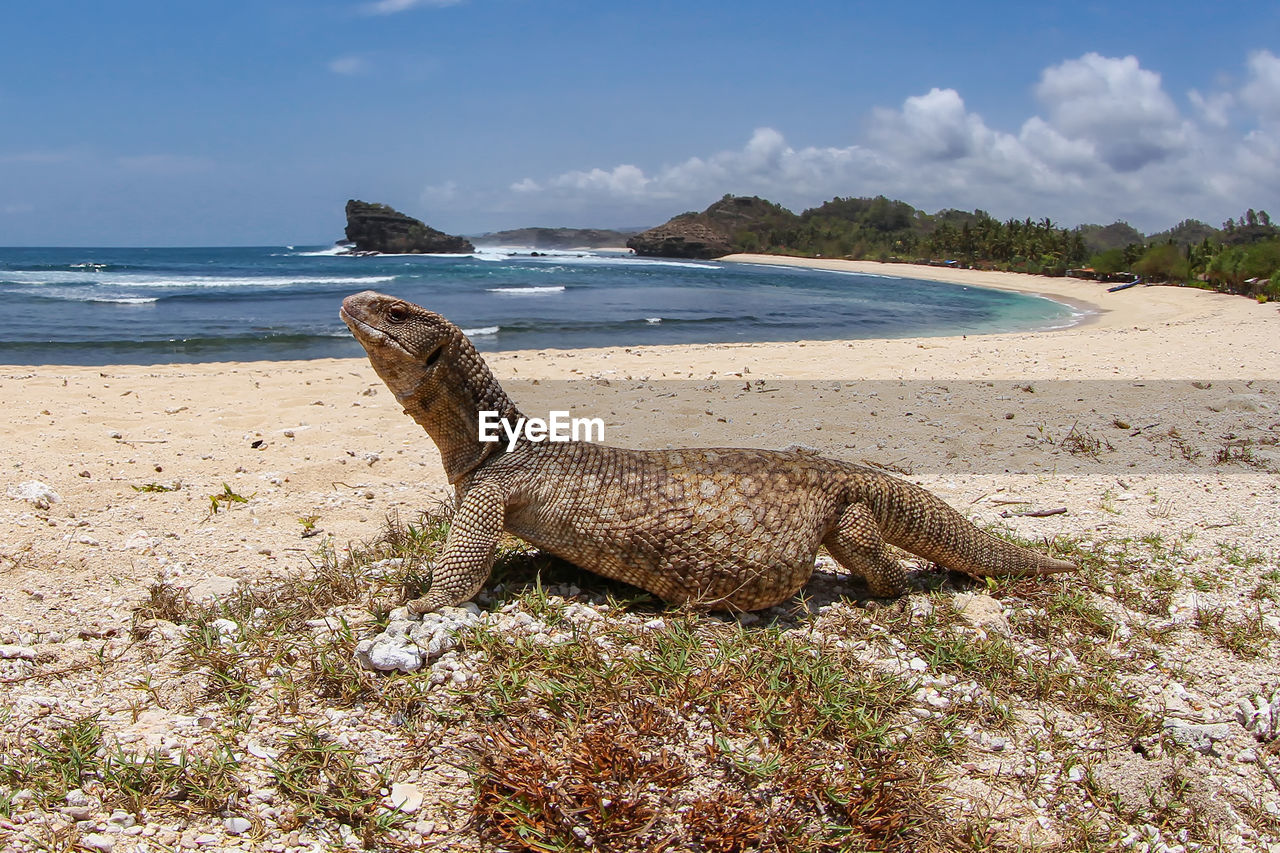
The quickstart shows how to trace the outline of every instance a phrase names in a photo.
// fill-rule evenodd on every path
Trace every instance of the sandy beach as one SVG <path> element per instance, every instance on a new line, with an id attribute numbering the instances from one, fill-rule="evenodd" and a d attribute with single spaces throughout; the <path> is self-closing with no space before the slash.
<path id="1" fill-rule="evenodd" d="M 241 545 L 216 544 L 201 555 L 216 562 L 192 571 L 224 575 L 303 562 L 297 517 L 320 514 L 324 528 L 342 541 L 360 537 L 391 503 L 411 507 L 447 493 L 436 453 L 424 433 L 400 412 L 365 360 L 361 359 L 204 365 L 0 368 L 0 404 L 7 443 L 6 489 L 30 480 L 45 483 L 62 498 L 46 515 L 17 499 L 1 504 L 6 557 L 92 563 L 95 575 L 117 573 L 127 542 L 158 538 L 187 562 L 205 539 L 216 543 L 238 528 Z M 756 256 L 733 256 L 743 262 L 799 264 L 925 277 L 971 286 L 1009 288 L 1069 301 L 1088 314 L 1079 326 L 1048 332 L 912 339 L 759 343 L 489 353 L 487 362 L 529 413 L 558 405 L 608 420 L 607 442 L 635 446 L 723 443 L 774 446 L 823 443 L 818 425 L 835 413 L 829 409 L 802 411 L 808 399 L 770 407 L 733 398 L 740 380 L 965 382 L 954 399 L 925 413 L 925 421 L 885 433 L 859 405 L 847 412 L 856 433 L 903 454 L 938 441 L 965 442 L 966 429 L 931 425 L 932 419 L 976 412 L 964 393 L 984 381 L 1049 382 L 1176 380 L 1228 383 L 1197 394 L 1215 398 L 1243 390 L 1245 381 L 1280 379 L 1277 306 L 1190 289 L 1144 286 L 1112 294 L 1095 282 L 976 271 Z M 243 511 L 208 517 L 209 497 L 226 483 L 257 498 Z M 663 405 L 642 382 L 689 382 L 681 404 Z M 184 488 L 172 493 L 136 493 L 134 487 L 181 482 Z M 724 382 L 723 400 L 697 388 L 712 380 Z M 144 581 L 150 568 L 133 559 L 128 573 Z M 791 385 L 803 399 L 811 386 Z M 1071 411 L 1057 417 L 1070 425 Z"/>
<path id="2" fill-rule="evenodd" d="M 1189 288 L 1137 287 L 1111 294 L 1098 283 L 1006 273 L 744 255 L 726 260 L 872 272 L 1034 293 L 1071 304 L 1083 317 L 1071 328 L 1041 332 L 952 337 L 491 353 L 486 360 L 527 415 L 557 408 L 606 419 L 606 443 L 637 447 L 693 445 L 810 446 L 832 456 L 884 465 L 933 490 L 980 523 L 998 523 L 1035 540 L 1065 535 L 1095 541 L 1191 533 L 1197 569 L 1226 579 L 1222 586 L 1198 592 L 1200 604 L 1276 621 L 1276 601 L 1245 596 L 1276 563 L 1280 509 L 1280 308 Z M 4 438 L 0 509 L 0 644 L 31 651 L 0 660 L 11 721 L 99 708 L 109 729 L 136 733 L 138 692 L 126 689 L 127 676 L 76 668 L 102 651 L 129 660 L 134 612 L 158 577 L 181 586 L 254 585 L 308 573 L 321 541 L 339 550 L 376 534 L 388 513 L 413 514 L 449 497 L 438 455 L 425 434 L 405 416 L 364 359 L 107 367 L 0 366 L 0 430 Z M 1186 660 L 1181 678 L 1188 718 L 1208 724 L 1230 719 L 1237 701 L 1280 685 L 1274 655 L 1242 659 L 1208 646 Z M 1254 767 L 1233 763 L 1252 737 L 1237 725 L 1210 769 L 1234 785 L 1265 785 Z M 161 694 L 154 698 L 156 717 L 200 715 L 198 697 Z M 1224 564 L 1223 547 L 1259 556 L 1245 568 Z M 1008 508 L 1067 511 L 1047 517 L 1000 518 Z M 232 492 L 246 502 L 213 501 Z"/>

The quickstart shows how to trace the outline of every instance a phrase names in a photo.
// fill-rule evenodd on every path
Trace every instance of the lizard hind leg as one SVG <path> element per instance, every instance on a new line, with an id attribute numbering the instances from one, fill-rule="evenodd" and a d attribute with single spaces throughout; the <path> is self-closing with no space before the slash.
<path id="1" fill-rule="evenodd" d="M 872 594 L 878 597 L 896 597 L 906 592 L 905 573 L 899 561 L 884 542 L 878 525 L 866 506 L 855 502 L 844 509 L 835 527 L 822 541 L 832 558 L 846 570 L 864 579 Z"/>

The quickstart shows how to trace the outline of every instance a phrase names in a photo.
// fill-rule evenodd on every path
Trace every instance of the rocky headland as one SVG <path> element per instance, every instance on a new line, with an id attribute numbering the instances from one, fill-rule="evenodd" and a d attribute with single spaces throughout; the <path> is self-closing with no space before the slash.
<path id="1" fill-rule="evenodd" d="M 384 204 L 366 202 L 353 199 L 346 203 L 347 225 L 345 231 L 347 241 L 353 244 L 356 251 L 398 254 L 455 253 L 463 254 L 475 251 L 474 245 L 464 237 L 446 234 Z"/>
<path id="2" fill-rule="evenodd" d="M 722 256 L 742 249 L 741 234 L 753 231 L 779 217 L 794 221 L 795 215 L 781 207 L 758 197 L 725 196 L 700 213 L 694 212 L 683 213 L 661 225 L 638 234 L 627 241 L 626 245 L 639 255 L 683 258 L 708 259 Z"/>

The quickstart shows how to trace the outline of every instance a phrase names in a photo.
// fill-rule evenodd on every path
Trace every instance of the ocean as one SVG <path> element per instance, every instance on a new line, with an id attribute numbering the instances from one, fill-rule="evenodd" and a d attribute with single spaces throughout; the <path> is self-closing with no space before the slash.
<path id="1" fill-rule="evenodd" d="M 491 248 L 460 256 L 346 256 L 324 247 L 223 248 L 0 248 L 0 364 L 110 364 L 302 359 L 364 355 L 337 316 L 342 296 L 369 288 L 403 297 L 440 313 L 466 330 L 480 350 L 898 337 L 1045 329 L 1070 324 L 1076 317 L 1068 306 L 1033 296 L 884 275 L 864 275 L 740 263 L 663 260 L 600 252 L 547 252 L 534 257 L 529 249 Z"/>

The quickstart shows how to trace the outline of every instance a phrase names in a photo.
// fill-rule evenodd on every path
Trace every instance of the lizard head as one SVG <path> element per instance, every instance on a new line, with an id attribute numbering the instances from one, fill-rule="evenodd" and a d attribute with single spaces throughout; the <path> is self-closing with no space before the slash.
<path id="1" fill-rule="evenodd" d="M 372 291 L 366 291 L 348 296 L 342 304 L 339 315 L 365 350 L 375 370 L 402 403 L 419 396 L 439 371 L 438 365 L 449 360 L 451 344 L 456 348 L 465 338 L 459 329 L 442 316 L 407 301 Z"/>
<path id="2" fill-rule="evenodd" d="M 520 415 L 463 331 L 442 316 L 402 299 L 367 290 L 345 298 L 339 315 L 366 351 L 372 366 L 402 406 L 430 434 L 440 450 L 452 482 L 475 468 L 498 448 L 497 443 L 481 443 L 478 438 L 479 411 L 495 411 L 504 417 Z"/>

